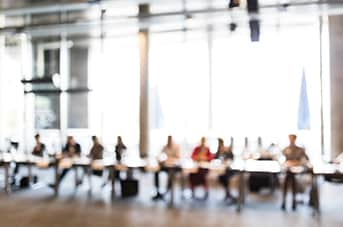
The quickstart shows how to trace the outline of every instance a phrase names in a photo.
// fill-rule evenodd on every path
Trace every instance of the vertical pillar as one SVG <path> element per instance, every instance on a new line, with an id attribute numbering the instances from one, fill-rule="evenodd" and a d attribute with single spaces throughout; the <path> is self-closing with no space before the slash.
<path id="1" fill-rule="evenodd" d="M 342 66 L 343 52 L 343 16 L 329 16 L 329 37 L 330 47 L 330 85 L 331 117 L 331 148 L 332 146 L 331 158 L 335 157 L 343 151 L 343 89 L 342 91 L 343 83 L 343 70 Z"/>
<path id="2" fill-rule="evenodd" d="M 3 130 L 4 130 L 3 126 L 4 121 L 4 117 L 3 115 L 4 111 L 3 100 L 5 96 L 2 91 L 5 90 L 1 88 L 1 87 L 6 86 L 3 84 L 4 78 L 3 80 L 4 74 L 3 70 L 4 66 L 4 60 L 5 42 L 5 38 L 4 36 L 0 34 L 0 133 L 0 138 L 3 138 L 4 134 Z M 0 27 L 3 27 L 5 18 L 3 17 L 5 16 L 0 16 Z M 2 141 L 0 141 L 0 146 L 2 145 Z"/>
<path id="3" fill-rule="evenodd" d="M 68 88 L 69 84 L 69 79 L 68 81 L 69 75 L 69 54 L 68 43 L 66 34 L 62 33 L 60 39 L 60 67 L 59 71 L 61 83 L 60 84 L 60 90 L 61 88 L 62 92 L 60 95 L 60 121 L 59 136 L 60 136 L 59 140 L 62 144 L 62 142 L 67 135 L 68 123 L 68 96 L 64 91 Z"/>
<path id="4" fill-rule="evenodd" d="M 149 118 L 148 109 L 149 87 L 149 33 L 148 29 L 144 28 L 145 29 L 140 29 L 139 34 L 139 40 L 140 62 L 140 93 L 139 124 L 139 149 L 141 157 L 145 157 L 148 155 L 149 143 Z M 146 16 L 150 13 L 150 8 L 149 4 L 140 4 L 139 7 L 139 14 L 140 20 L 144 20 L 144 16 Z"/>
<path id="5" fill-rule="evenodd" d="M 208 127 L 210 131 L 213 127 L 213 80 L 213 68 L 212 70 L 213 62 L 213 26 L 212 24 L 208 24 L 207 27 L 207 32 L 208 52 L 208 70 L 209 76 L 208 74 L 209 84 L 209 97 L 208 116 Z M 208 8 L 210 9 L 214 8 L 212 7 L 213 3 L 212 0 L 209 0 L 208 3 Z M 211 22 L 211 18 L 208 18 L 210 22 Z"/>
<path id="6" fill-rule="evenodd" d="M 212 91 L 213 79 L 212 80 L 213 74 L 212 68 L 213 60 L 212 54 L 213 40 L 213 31 L 212 33 L 213 28 L 212 25 L 208 25 L 207 31 L 208 51 L 208 68 L 209 90 L 209 99 L 208 118 L 208 126 L 210 130 L 212 129 L 213 125 L 213 120 L 212 122 L 213 116 L 213 102 L 212 104 L 213 96 L 213 89 Z"/>

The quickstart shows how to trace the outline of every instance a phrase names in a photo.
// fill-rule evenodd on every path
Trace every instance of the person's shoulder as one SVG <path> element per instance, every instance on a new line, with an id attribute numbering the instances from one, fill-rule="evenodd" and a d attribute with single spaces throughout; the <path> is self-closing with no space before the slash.
<path id="1" fill-rule="evenodd" d="M 194 147 L 193 151 L 198 151 L 200 149 L 200 145 L 199 147 L 198 145 Z"/>
<path id="2" fill-rule="evenodd" d="M 302 152 L 305 153 L 305 148 L 300 146 L 297 146 L 297 149 Z"/>
<path id="3" fill-rule="evenodd" d="M 288 151 L 290 148 L 290 146 L 287 146 L 283 148 L 282 151 L 283 153 Z"/>

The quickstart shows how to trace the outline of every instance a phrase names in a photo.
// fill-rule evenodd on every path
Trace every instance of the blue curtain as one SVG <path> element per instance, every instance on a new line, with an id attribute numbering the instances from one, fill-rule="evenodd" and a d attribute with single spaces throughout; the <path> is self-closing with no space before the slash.
<path id="1" fill-rule="evenodd" d="M 308 98 L 307 89 L 307 85 L 305 73 L 305 70 L 303 70 L 302 80 L 301 83 L 300 94 L 298 110 L 298 121 L 297 126 L 298 124 L 298 130 L 309 130 L 310 128 L 310 114 Z"/>

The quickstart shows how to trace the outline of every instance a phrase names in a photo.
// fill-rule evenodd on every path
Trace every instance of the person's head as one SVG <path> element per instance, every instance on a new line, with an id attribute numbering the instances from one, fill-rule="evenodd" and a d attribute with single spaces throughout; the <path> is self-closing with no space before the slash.
<path id="1" fill-rule="evenodd" d="M 218 138 L 218 145 L 219 147 L 224 146 L 224 140 L 222 138 Z"/>
<path id="2" fill-rule="evenodd" d="M 36 143 L 39 143 L 40 141 L 40 136 L 41 135 L 37 134 L 34 136 Z"/>
<path id="3" fill-rule="evenodd" d="M 170 134 L 167 138 L 167 145 L 170 146 L 172 145 L 173 141 L 172 137 Z"/>
<path id="4" fill-rule="evenodd" d="M 295 144 L 297 137 L 295 134 L 291 134 L 288 136 L 290 144 L 293 145 Z"/>
<path id="5" fill-rule="evenodd" d="M 204 137 L 202 137 L 200 143 L 201 146 L 205 146 L 206 144 L 206 138 Z"/>
<path id="6" fill-rule="evenodd" d="M 74 140 L 73 136 L 68 136 L 67 139 L 67 144 L 74 144 L 75 141 Z"/>
<path id="7" fill-rule="evenodd" d="M 122 140 L 121 136 L 117 136 L 117 144 L 122 144 L 123 143 Z"/>
<path id="8" fill-rule="evenodd" d="M 94 144 L 97 144 L 99 142 L 97 136 L 92 136 L 92 140 Z"/>

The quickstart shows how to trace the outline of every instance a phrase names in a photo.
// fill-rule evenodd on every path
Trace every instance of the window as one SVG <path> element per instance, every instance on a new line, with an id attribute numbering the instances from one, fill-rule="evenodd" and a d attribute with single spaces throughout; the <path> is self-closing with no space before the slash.
<path id="1" fill-rule="evenodd" d="M 59 94 L 50 94 L 48 95 L 35 95 L 35 128 L 36 130 L 45 129 L 59 129 L 60 127 L 60 99 Z"/>
<path id="2" fill-rule="evenodd" d="M 201 38 L 203 34 L 194 33 L 189 36 L 180 32 L 180 33 L 156 35 L 151 38 L 150 80 L 150 97 L 149 101 L 150 125 L 150 131 L 151 135 L 150 140 L 151 150 L 158 153 L 168 134 L 172 134 L 179 140 L 187 139 L 185 140 L 197 141 L 203 133 L 207 132 L 209 121 L 209 85 L 208 51 L 206 39 Z"/>

